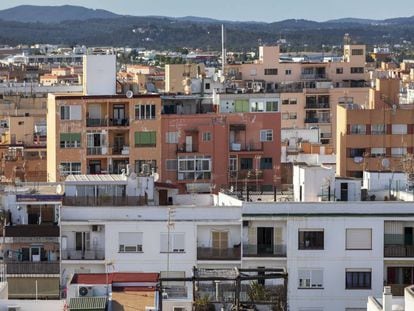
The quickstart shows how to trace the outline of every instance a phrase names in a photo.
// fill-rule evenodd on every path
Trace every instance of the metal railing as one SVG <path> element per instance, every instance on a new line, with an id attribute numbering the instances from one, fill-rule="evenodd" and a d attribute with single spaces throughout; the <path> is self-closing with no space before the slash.
<path id="1" fill-rule="evenodd" d="M 194 144 L 188 144 L 184 143 L 182 144 L 178 144 L 177 147 L 177 153 L 187 153 L 198 152 L 198 144 L 192 143 Z"/>
<path id="2" fill-rule="evenodd" d="M 106 154 L 107 152 L 107 147 L 100 146 L 98 147 L 87 147 L 87 155 L 99 155 Z"/>
<path id="3" fill-rule="evenodd" d="M 414 257 L 414 245 L 406 243 L 404 234 L 384 234 L 384 257 Z"/>
<path id="4" fill-rule="evenodd" d="M 277 245 L 255 244 L 251 244 L 249 245 L 243 245 L 243 257 L 286 257 L 286 245 Z"/>
<path id="5" fill-rule="evenodd" d="M 241 257 L 241 250 L 240 246 L 235 246 L 237 247 L 229 248 L 223 248 L 223 249 L 208 247 L 198 247 L 197 250 L 197 260 L 239 260 Z"/>
<path id="6" fill-rule="evenodd" d="M 58 261 L 38 262 L 13 261 L 12 261 L 6 261 L 6 268 L 7 274 L 60 274 L 60 265 Z"/>
<path id="7" fill-rule="evenodd" d="M 61 259 L 64 260 L 104 260 L 105 258 L 105 250 L 103 249 L 80 250 L 73 249 L 68 249 L 64 250 L 61 250 Z"/>
<path id="8" fill-rule="evenodd" d="M 144 196 L 135 196 L 121 197 L 111 196 L 107 196 L 93 197 L 83 197 L 77 196 L 71 197 L 67 196 L 63 198 L 63 205 L 70 206 L 137 206 L 146 205 L 147 203 Z"/>
<path id="9" fill-rule="evenodd" d="M 230 151 L 234 152 L 243 151 L 253 151 L 251 152 L 258 151 L 263 151 L 263 143 L 264 142 L 254 143 L 234 142 L 232 143 L 230 143 L 229 146 Z"/>
<path id="10" fill-rule="evenodd" d="M 129 126 L 129 119 L 125 118 L 121 119 L 109 119 L 108 125 L 111 126 Z"/>
<path id="11" fill-rule="evenodd" d="M 102 119 L 88 118 L 87 120 L 86 118 L 86 123 L 87 127 L 104 127 L 108 125 L 108 119 Z"/>
<path id="12" fill-rule="evenodd" d="M 165 285 L 163 282 L 162 294 L 163 296 L 163 300 L 174 299 L 187 298 L 188 296 L 188 291 L 186 286 L 171 286 Z"/>

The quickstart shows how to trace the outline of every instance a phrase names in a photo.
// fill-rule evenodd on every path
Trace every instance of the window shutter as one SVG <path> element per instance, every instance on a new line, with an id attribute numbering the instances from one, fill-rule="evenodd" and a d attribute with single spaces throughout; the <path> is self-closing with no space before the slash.
<path id="1" fill-rule="evenodd" d="M 81 120 L 81 106 L 79 105 L 73 105 L 75 106 L 70 106 L 70 120 Z"/>
<path id="2" fill-rule="evenodd" d="M 372 229 L 355 229 L 351 228 L 353 229 L 346 229 L 346 249 L 353 249 L 358 250 L 371 249 L 372 247 Z"/>

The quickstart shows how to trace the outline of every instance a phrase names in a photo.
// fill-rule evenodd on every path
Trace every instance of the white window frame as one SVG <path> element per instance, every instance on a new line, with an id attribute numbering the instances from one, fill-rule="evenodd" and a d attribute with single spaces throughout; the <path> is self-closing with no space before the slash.
<path id="1" fill-rule="evenodd" d="M 351 124 L 350 127 L 350 134 L 366 135 L 366 125 L 364 124 Z"/>
<path id="2" fill-rule="evenodd" d="M 298 289 L 322 289 L 324 288 L 323 283 L 323 269 L 319 268 L 299 268 L 298 271 Z M 320 283 L 316 280 L 321 277 L 321 283 Z M 319 272 L 321 275 L 317 275 Z"/>
<path id="3" fill-rule="evenodd" d="M 120 253 L 139 253 L 143 252 L 143 233 L 141 232 L 119 232 L 118 235 L 118 246 L 119 244 L 118 251 Z M 123 235 L 125 240 L 129 240 L 131 239 L 136 240 L 136 244 L 125 241 L 121 241 L 122 237 Z"/>
<path id="4" fill-rule="evenodd" d="M 392 132 L 390 132 L 394 135 L 404 135 L 408 133 L 408 128 L 407 124 L 392 124 Z"/>
<path id="5" fill-rule="evenodd" d="M 203 131 L 202 136 L 203 141 L 208 142 L 206 141 L 211 141 L 212 139 L 212 133 L 210 132 L 204 132 Z"/>
<path id="6" fill-rule="evenodd" d="M 407 148 L 405 147 L 393 147 L 395 148 L 391 148 L 391 157 L 401 157 L 407 154 Z"/>
<path id="7" fill-rule="evenodd" d="M 260 130 L 260 142 L 269 142 L 273 141 L 273 129 L 263 129 L 265 130 Z"/>
<path id="8" fill-rule="evenodd" d="M 346 250 L 372 250 L 372 228 L 346 228 L 346 237 L 345 242 Z M 368 237 L 369 241 L 367 245 L 363 244 L 362 245 L 363 238 L 362 234 L 363 235 L 368 235 L 370 236 L 365 236 L 366 239 Z M 353 245 L 350 244 L 352 243 Z"/>
<path id="9" fill-rule="evenodd" d="M 64 175 L 80 175 L 81 173 L 81 162 L 61 162 L 60 165 L 62 167 L 62 171 L 61 174 Z M 73 166 L 76 164 L 79 164 L 79 170 L 74 171 L 74 170 Z M 67 165 L 69 168 L 68 170 L 64 170 L 65 167 L 63 166 Z"/>
<path id="10" fill-rule="evenodd" d="M 178 132 L 166 132 L 166 143 L 173 144 L 178 144 Z"/>
<path id="11" fill-rule="evenodd" d="M 385 135 L 386 133 L 386 125 L 384 124 L 372 124 L 371 127 L 371 135 Z"/>
<path id="12" fill-rule="evenodd" d="M 136 103 L 134 112 L 135 114 L 135 119 L 138 120 L 155 120 L 156 118 L 156 105 L 151 103 L 147 103 L 145 104 L 137 104 Z M 147 115 L 147 106 L 149 106 L 149 115 Z M 154 108 L 154 116 L 152 113 L 152 105 Z M 142 117 L 141 113 L 143 109 L 143 115 Z M 137 109 L 138 111 L 138 116 L 137 113 Z"/>
<path id="13" fill-rule="evenodd" d="M 380 147 L 382 148 L 371 148 L 371 156 L 374 157 L 385 156 L 386 154 L 386 148 Z"/>
<path id="14" fill-rule="evenodd" d="M 60 120 L 81 120 L 82 118 L 81 114 L 82 110 L 82 109 L 81 105 L 63 105 L 61 106 L 60 107 Z"/>
<path id="15" fill-rule="evenodd" d="M 183 232 L 172 232 L 168 233 L 162 232 L 164 233 L 160 233 L 160 253 L 185 253 L 185 233 Z M 168 248 L 168 236 L 170 240 L 169 247 L 169 251 Z"/>
<path id="16" fill-rule="evenodd" d="M 229 157 L 229 171 L 232 172 L 238 171 L 238 158 L 236 157 Z"/>

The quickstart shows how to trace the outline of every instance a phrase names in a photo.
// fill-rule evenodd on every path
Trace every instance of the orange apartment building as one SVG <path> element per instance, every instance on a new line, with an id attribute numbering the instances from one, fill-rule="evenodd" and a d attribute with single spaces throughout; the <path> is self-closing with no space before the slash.
<path id="1" fill-rule="evenodd" d="M 352 105 L 348 107 L 338 107 L 337 122 L 338 126 L 337 137 L 337 160 L 336 164 L 337 170 L 337 175 L 344 177 L 356 177 L 361 178 L 363 171 L 385 171 L 400 172 L 406 170 L 406 165 L 412 166 L 414 163 L 407 163 L 407 155 L 414 153 L 414 110 L 412 105 L 404 109 L 397 107 L 394 109 L 387 108 L 383 109 L 360 109 L 358 106 Z"/>
<path id="2" fill-rule="evenodd" d="M 260 100 L 252 94 L 225 95 L 221 93 L 218 101 L 220 108 L 212 103 L 197 104 L 197 100 L 180 100 L 178 96 L 166 96 L 163 100 L 162 131 L 162 158 L 165 163 L 161 168 L 162 181 L 170 181 L 179 185 L 181 191 L 208 192 L 217 192 L 221 188 L 229 188 L 233 185 L 233 189 L 244 190 L 247 186 L 251 189 L 272 189 L 273 185 L 280 183 L 280 134 L 281 124 L 278 100 L 273 93 L 271 99 L 262 94 Z M 234 110 L 224 110 L 223 105 L 235 106 Z"/>

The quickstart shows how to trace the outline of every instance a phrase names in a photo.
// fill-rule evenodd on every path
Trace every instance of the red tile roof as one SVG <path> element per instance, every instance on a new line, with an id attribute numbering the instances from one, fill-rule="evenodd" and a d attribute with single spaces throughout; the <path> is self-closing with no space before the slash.
<path id="1" fill-rule="evenodd" d="M 71 284 L 106 284 L 107 280 L 109 284 L 116 283 L 154 283 L 158 282 L 159 274 L 157 273 L 118 273 L 109 273 L 108 274 L 102 273 L 80 274 L 75 274 L 72 279 Z"/>

